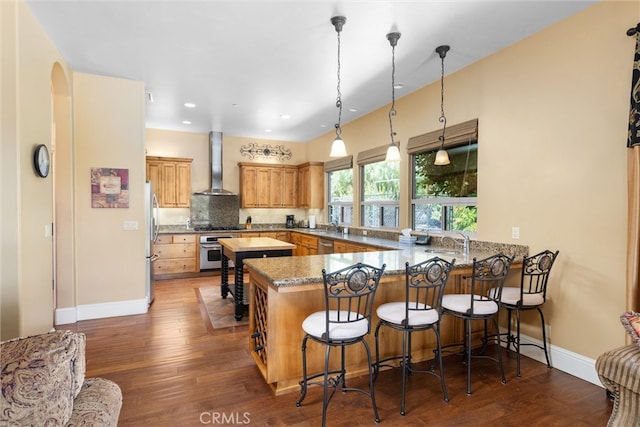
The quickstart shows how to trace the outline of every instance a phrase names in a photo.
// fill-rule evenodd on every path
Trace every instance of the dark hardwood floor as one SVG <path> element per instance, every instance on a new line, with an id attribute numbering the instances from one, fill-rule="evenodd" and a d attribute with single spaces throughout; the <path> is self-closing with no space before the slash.
<path id="1" fill-rule="evenodd" d="M 86 333 L 87 339 L 87 375 L 108 378 L 119 384 L 124 394 L 119 426 L 184 426 L 223 425 L 320 426 L 322 389 L 312 386 L 301 408 L 295 406 L 298 392 L 275 397 L 265 383 L 249 354 L 246 337 L 248 326 L 241 326 L 220 330 L 211 328 L 207 316 L 198 300 L 197 287 L 219 282 L 219 277 L 156 281 L 156 298 L 147 314 L 78 322 L 64 327 Z M 515 378 L 515 357 L 504 358 L 508 384 L 501 384 L 496 364 L 487 360 L 473 360 L 472 395 L 466 396 L 466 370 L 458 355 L 445 357 L 445 372 L 450 401 L 443 402 L 439 381 L 433 376 L 415 375 L 410 378 L 407 396 L 407 416 L 399 415 L 401 378 L 399 371 L 383 371 L 376 382 L 376 397 L 382 425 L 482 426 L 605 426 L 612 408 L 612 403 L 601 388 L 523 356 L 522 379 Z M 369 398 L 359 393 L 337 393 L 328 408 L 328 426 L 375 425 Z M 352 379 L 351 384 L 366 386 L 366 377 Z"/>

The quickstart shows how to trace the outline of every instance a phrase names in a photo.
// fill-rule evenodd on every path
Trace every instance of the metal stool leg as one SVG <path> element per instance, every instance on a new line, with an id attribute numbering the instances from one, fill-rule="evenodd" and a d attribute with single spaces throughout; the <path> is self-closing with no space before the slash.
<path id="1" fill-rule="evenodd" d="M 371 369 L 371 354 L 370 349 L 365 339 L 360 342 L 362 342 L 365 348 L 367 354 L 369 370 L 369 379 L 370 395 L 373 408 L 374 412 L 374 420 L 377 424 L 381 421 L 379 416 L 375 399 L 374 384 L 373 377 L 373 373 Z"/>
<path id="2" fill-rule="evenodd" d="M 307 388 L 307 377 L 306 354 L 306 348 L 308 337 L 306 334 L 302 341 L 302 358 L 303 378 L 300 383 L 301 389 L 301 394 L 299 398 L 296 402 L 296 407 L 300 407 L 302 402 L 306 396 Z"/>
<path id="3" fill-rule="evenodd" d="M 547 364 L 548 368 L 552 368 L 548 352 L 546 335 L 546 331 L 544 317 L 543 313 L 540 307 L 537 307 L 537 311 L 539 312 L 541 320 L 542 331 L 543 345 Z"/>

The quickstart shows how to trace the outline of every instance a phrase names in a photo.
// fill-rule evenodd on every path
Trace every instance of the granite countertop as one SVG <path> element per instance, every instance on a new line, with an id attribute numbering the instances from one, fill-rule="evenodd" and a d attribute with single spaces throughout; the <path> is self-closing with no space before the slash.
<path id="1" fill-rule="evenodd" d="M 322 229 L 296 228 L 291 229 L 277 227 L 276 228 L 245 230 L 225 230 L 224 233 L 232 234 L 246 232 L 269 232 L 288 231 L 302 233 L 318 237 L 380 247 L 380 251 L 337 254 L 279 257 L 275 263 L 273 258 L 263 258 L 247 259 L 243 262 L 266 278 L 277 288 L 285 288 L 322 282 L 322 270 L 333 271 L 360 262 L 375 266 L 386 264 L 385 275 L 403 275 L 405 271 L 405 263 L 412 265 L 436 256 L 449 261 L 455 259 L 454 270 L 471 268 L 474 258 L 481 259 L 501 252 L 510 256 L 515 256 L 514 263 L 520 263 L 523 255 L 528 255 L 528 246 L 470 240 L 470 254 L 465 256 L 459 248 L 449 241 L 443 243 L 440 238 L 431 239 L 437 244 L 428 246 L 403 244 L 396 240 L 350 234 L 344 234 Z M 195 230 L 182 225 L 160 226 L 160 233 L 178 234 L 183 233 L 197 234 L 210 233 Z"/>
<path id="2" fill-rule="evenodd" d="M 450 262 L 455 259 L 454 270 L 458 270 L 471 268 L 474 258 L 481 259 L 494 255 L 496 251 L 486 251 L 472 250 L 468 256 L 445 248 L 429 246 L 418 246 L 414 245 L 395 250 L 383 250 L 375 252 L 367 252 L 321 255 L 278 257 L 275 263 L 273 258 L 268 259 L 260 258 L 244 260 L 245 264 L 266 278 L 275 288 L 282 288 L 321 283 L 323 279 L 321 270 L 334 271 L 359 262 L 375 266 L 386 265 L 384 276 L 405 275 L 405 263 L 412 265 L 437 256 Z M 513 265 L 519 264 L 518 259 L 522 257 L 517 255 Z"/>

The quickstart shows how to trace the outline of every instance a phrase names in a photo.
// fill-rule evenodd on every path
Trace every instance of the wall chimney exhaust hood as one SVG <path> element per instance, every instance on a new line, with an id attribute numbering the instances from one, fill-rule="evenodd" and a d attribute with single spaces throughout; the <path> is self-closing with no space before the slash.
<path id="1" fill-rule="evenodd" d="M 194 193 L 200 195 L 216 196 L 219 195 L 237 195 L 234 192 L 223 189 L 222 170 L 223 163 L 222 150 L 222 132 L 215 132 L 211 131 L 209 134 L 210 160 L 211 184 L 211 188 L 201 192 Z"/>

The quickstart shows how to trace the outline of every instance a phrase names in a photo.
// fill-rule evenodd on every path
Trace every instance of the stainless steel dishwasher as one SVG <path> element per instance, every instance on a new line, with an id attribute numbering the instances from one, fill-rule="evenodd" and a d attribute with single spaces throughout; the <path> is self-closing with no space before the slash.
<path id="1" fill-rule="evenodd" d="M 334 251 L 334 241 L 331 239 L 327 239 L 319 238 L 318 241 L 318 254 L 332 254 Z"/>

